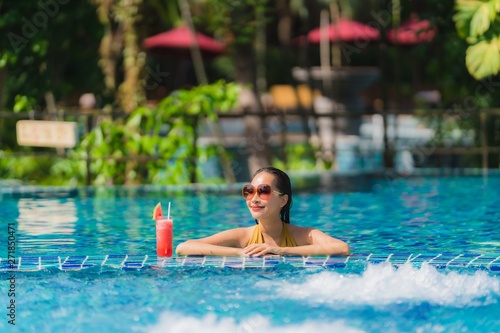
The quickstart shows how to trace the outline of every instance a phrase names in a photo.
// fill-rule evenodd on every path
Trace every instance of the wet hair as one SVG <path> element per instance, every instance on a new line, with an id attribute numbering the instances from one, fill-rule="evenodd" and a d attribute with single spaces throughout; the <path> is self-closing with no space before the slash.
<path id="1" fill-rule="evenodd" d="M 264 172 L 274 175 L 275 179 L 274 184 L 277 190 L 283 194 L 288 194 L 288 200 L 285 206 L 282 207 L 280 213 L 280 217 L 282 221 L 289 224 L 290 222 L 290 211 L 292 204 L 292 193 L 291 182 L 289 177 L 286 173 L 279 169 L 272 167 L 263 167 L 255 172 L 252 178 L 253 178 L 258 174 Z"/>

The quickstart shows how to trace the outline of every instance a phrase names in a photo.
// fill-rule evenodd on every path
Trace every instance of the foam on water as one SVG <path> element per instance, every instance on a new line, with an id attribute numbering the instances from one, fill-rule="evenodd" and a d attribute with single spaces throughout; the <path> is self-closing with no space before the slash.
<path id="1" fill-rule="evenodd" d="M 239 323 L 231 318 L 223 318 L 217 319 L 216 315 L 210 314 L 200 319 L 170 312 L 166 312 L 162 314 L 159 322 L 155 325 L 148 328 L 148 333 L 189 333 L 193 332 L 246 333 L 254 332 L 285 333 L 311 333 L 309 332 L 322 333 L 340 332 L 347 333 L 362 333 L 366 331 L 347 326 L 342 320 L 331 322 L 325 322 L 309 321 L 304 323 L 282 327 L 273 325 L 268 318 L 261 316 L 253 316 Z"/>
<path id="2" fill-rule="evenodd" d="M 339 306 L 339 304 L 356 305 L 384 305 L 403 302 L 418 303 L 427 302 L 431 304 L 455 307 L 472 306 L 478 306 L 497 301 L 500 291 L 500 280 L 482 271 L 477 271 L 473 274 L 460 273 L 452 271 L 442 273 L 432 266 L 424 263 L 420 268 L 413 267 L 410 263 L 397 268 L 389 264 L 369 265 L 364 273 L 360 275 L 350 274 L 346 275 L 336 272 L 322 272 L 308 277 L 305 281 L 297 283 L 269 281 L 259 282 L 261 287 L 278 290 L 277 294 L 284 298 L 297 299 L 324 304 Z"/>
<path id="3" fill-rule="evenodd" d="M 276 332 L 281 333 L 308 332 L 403 332 L 407 331 L 428 332 L 467 331 L 477 329 L 481 331 L 496 331 L 499 323 L 487 314 L 497 311 L 500 300 L 500 280 L 498 276 L 484 271 L 444 271 L 427 264 L 417 267 L 407 264 L 397 267 L 386 263 L 376 265 L 370 264 L 362 274 L 346 273 L 335 271 L 319 271 L 299 276 L 290 275 L 283 279 L 260 279 L 255 284 L 255 292 L 251 295 L 252 300 L 262 312 L 257 315 L 252 310 L 236 319 L 222 313 L 199 313 L 195 315 L 183 313 L 177 313 L 171 309 L 162 313 L 156 324 L 145 328 L 146 332 Z M 281 313 L 278 317 L 291 316 L 289 321 L 276 321 L 275 311 Z M 267 304 L 274 304 L 271 312 L 264 310 Z M 482 317 L 481 326 L 476 320 L 477 316 Z M 306 315 L 295 311 L 305 311 Z"/>

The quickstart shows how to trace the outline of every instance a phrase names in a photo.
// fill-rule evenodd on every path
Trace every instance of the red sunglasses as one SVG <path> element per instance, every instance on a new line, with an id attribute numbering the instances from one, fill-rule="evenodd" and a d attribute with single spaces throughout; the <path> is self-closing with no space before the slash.
<path id="1" fill-rule="evenodd" d="M 242 191 L 242 195 L 245 199 L 252 198 L 254 198 L 253 197 L 256 191 L 260 198 L 264 200 L 268 200 L 270 197 L 272 192 L 275 192 L 281 195 L 285 194 L 276 190 L 272 190 L 271 186 L 266 184 L 261 184 L 256 187 L 251 184 L 247 184 L 243 186 Z"/>

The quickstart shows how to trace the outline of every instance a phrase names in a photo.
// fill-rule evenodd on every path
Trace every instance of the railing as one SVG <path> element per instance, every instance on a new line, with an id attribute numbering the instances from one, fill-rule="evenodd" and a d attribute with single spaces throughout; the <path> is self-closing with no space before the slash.
<path id="1" fill-rule="evenodd" d="M 423 146 L 416 145 L 402 148 L 398 143 L 397 129 L 392 127 L 393 136 L 388 138 L 392 126 L 384 126 L 383 131 L 384 143 L 381 153 L 390 160 L 394 160 L 394 155 L 403 150 L 421 158 L 435 158 L 436 167 L 442 167 L 445 163 L 442 156 L 449 155 L 477 155 L 482 156 L 480 166 L 485 170 L 491 167 L 491 155 L 496 154 L 500 155 L 500 109 L 482 109 L 475 112 L 467 112 L 463 110 L 454 111 L 433 109 L 422 111 L 414 111 L 410 113 L 425 118 L 434 119 L 437 134 Z M 263 123 L 267 122 L 266 133 L 271 144 L 283 147 L 289 143 L 291 135 L 299 142 L 305 142 L 311 139 L 315 130 L 309 125 L 316 122 L 320 117 L 330 117 L 335 120 L 342 117 L 377 116 L 372 112 L 358 113 L 336 112 L 326 115 L 318 115 L 314 111 L 297 109 L 285 110 L 271 109 L 266 112 L 257 114 L 243 112 L 218 115 L 221 121 L 232 118 L 242 122 L 247 117 L 259 117 Z M 104 113 L 100 110 L 87 110 L 69 109 L 56 115 L 50 115 L 44 112 L 16 113 L 4 111 L 0 113 L 0 133 L 8 133 L 6 126 L 11 126 L 14 121 L 26 119 L 39 120 L 67 120 L 75 121 L 79 124 L 81 135 L 88 133 L 95 127 L 101 117 L 123 118 L 127 115 L 119 112 Z M 478 141 L 479 145 L 469 142 L 468 146 L 446 146 L 443 134 L 443 124 L 450 119 L 461 121 L 475 121 L 480 125 L 472 141 Z M 67 150 L 47 148 L 24 150 L 18 147 L 10 148 L 15 151 L 3 155 L 16 157 L 25 156 L 37 156 L 66 157 Z M 241 130 L 237 136 L 222 132 L 218 135 L 211 133 L 197 133 L 198 140 L 192 140 L 195 146 L 204 142 L 218 143 L 221 135 L 224 140 L 232 139 L 241 144 L 245 143 L 247 139 L 246 135 Z M 159 159 L 155 156 L 144 156 L 116 157 L 108 156 L 101 159 L 130 160 L 141 161 Z M 298 132 L 292 133 L 286 128 L 294 119 L 302 123 L 302 129 Z M 392 110 L 387 110 L 384 115 L 386 120 L 391 117 L 399 117 L 403 113 Z M 92 182 L 90 170 L 91 156 L 86 158 L 87 166 L 87 185 Z M 4 135 L 0 134 L 0 151 L 6 144 Z M 275 121 L 281 125 L 269 128 L 269 120 Z M 195 174 L 191 176 L 191 182 L 196 182 Z M 333 155 L 336 156 L 339 151 L 334 148 Z M 191 161 L 196 161 L 197 156 L 192 156 Z M 385 164 L 386 168 L 392 166 Z"/>

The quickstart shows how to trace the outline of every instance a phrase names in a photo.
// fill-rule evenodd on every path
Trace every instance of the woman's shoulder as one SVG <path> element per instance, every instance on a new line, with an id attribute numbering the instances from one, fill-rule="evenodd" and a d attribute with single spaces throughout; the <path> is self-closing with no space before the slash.
<path id="1" fill-rule="evenodd" d="M 298 244 L 301 245 L 305 245 L 310 243 L 310 239 L 311 239 L 310 235 L 312 230 L 314 230 L 314 228 L 308 227 L 304 227 L 296 225 L 291 224 L 287 224 L 287 226 L 289 230 Z"/>
<path id="2" fill-rule="evenodd" d="M 227 231 L 229 231 L 237 233 L 247 233 L 252 232 L 255 227 L 256 226 L 252 226 L 248 227 L 238 227 L 226 230 Z"/>
<path id="3" fill-rule="evenodd" d="M 233 229 L 232 228 L 233 232 L 237 233 L 243 237 L 247 237 L 247 235 L 250 235 L 253 231 L 255 227 L 256 226 L 250 226 L 248 227 L 240 227 Z"/>
<path id="4" fill-rule="evenodd" d="M 305 227 L 292 224 L 287 224 L 288 229 L 292 232 L 299 232 L 303 233 L 305 232 L 309 232 L 315 229 L 311 227 Z"/>
<path id="5" fill-rule="evenodd" d="M 256 226 L 257 225 L 253 225 L 253 226 L 246 227 L 242 227 L 236 228 L 238 230 L 244 232 L 252 232 Z"/>

